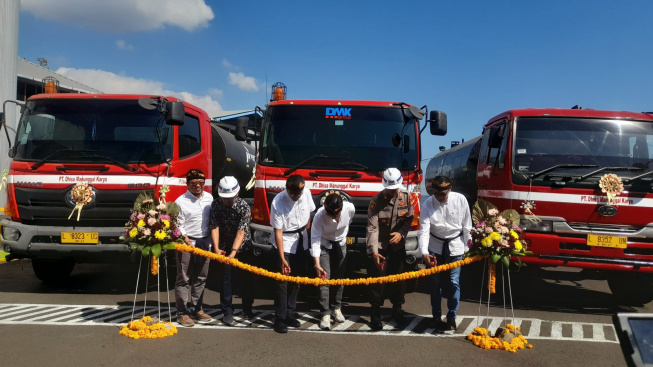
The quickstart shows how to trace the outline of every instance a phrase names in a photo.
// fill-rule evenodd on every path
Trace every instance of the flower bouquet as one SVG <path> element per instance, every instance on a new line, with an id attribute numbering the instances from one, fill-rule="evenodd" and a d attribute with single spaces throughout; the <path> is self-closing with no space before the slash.
<path id="1" fill-rule="evenodd" d="M 488 265 L 488 315 L 489 317 L 489 307 L 490 295 L 496 293 L 496 263 L 502 264 L 507 276 L 503 278 L 508 280 L 508 290 L 510 297 L 510 303 L 512 309 L 512 301 L 509 272 L 510 257 L 515 257 L 520 268 L 522 264 L 520 257 L 533 254 L 527 250 L 527 242 L 523 230 L 518 226 L 520 217 L 517 211 L 511 209 L 500 212 L 494 205 L 486 201 L 480 200 L 475 203 L 472 213 L 474 225 L 471 231 L 470 249 L 464 256 L 486 256 Z M 492 335 L 485 327 L 476 327 L 473 332 L 469 334 L 467 338 L 479 347 L 486 349 L 501 349 L 514 352 L 525 347 L 532 348 L 514 323 L 501 327 Z M 504 295 L 504 310 L 506 305 Z M 490 320 L 487 316 L 484 320 Z"/>
<path id="2" fill-rule="evenodd" d="M 174 242 L 182 242 L 177 240 L 181 237 L 181 233 L 177 225 L 177 217 L 180 211 L 179 207 L 173 202 L 161 203 L 152 192 L 141 192 L 135 201 L 131 216 L 126 224 L 125 233 L 120 239 L 130 245 L 135 254 L 141 253 L 143 257 L 152 256 L 152 274 L 155 275 L 158 271 L 158 259 L 162 252 L 166 250 L 175 250 Z"/>

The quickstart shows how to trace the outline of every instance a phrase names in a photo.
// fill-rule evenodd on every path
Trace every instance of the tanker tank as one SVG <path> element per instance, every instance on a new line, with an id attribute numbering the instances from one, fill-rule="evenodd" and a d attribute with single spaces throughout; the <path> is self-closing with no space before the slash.
<path id="1" fill-rule="evenodd" d="M 247 190 L 247 186 L 254 175 L 255 171 L 255 149 L 246 143 L 239 141 L 229 132 L 217 126 L 212 124 L 212 161 L 213 191 L 217 187 L 220 179 L 226 176 L 232 176 L 236 178 L 241 188 L 239 194 L 240 197 L 247 198 L 253 198 L 254 191 L 253 187 Z"/>
<path id="2" fill-rule="evenodd" d="M 440 153 L 434 156 L 428 163 L 424 182 L 428 194 L 432 195 L 431 181 L 437 176 L 447 176 L 452 182 L 453 190 L 464 195 L 472 207 L 476 201 L 477 197 L 476 170 L 478 162 L 478 158 L 480 149 L 481 137 L 479 136 Z"/>

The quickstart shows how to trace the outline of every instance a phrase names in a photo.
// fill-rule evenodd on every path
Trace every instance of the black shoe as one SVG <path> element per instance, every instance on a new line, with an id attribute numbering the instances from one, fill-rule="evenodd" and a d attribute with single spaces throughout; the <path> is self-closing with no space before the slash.
<path id="1" fill-rule="evenodd" d="M 288 317 L 287 319 L 286 317 L 285 324 L 286 324 L 291 327 L 297 328 L 301 326 L 301 324 L 296 318 L 292 317 Z"/>
<path id="2" fill-rule="evenodd" d="M 286 324 L 282 321 L 279 320 L 275 321 L 273 328 L 275 332 L 280 333 L 286 333 L 288 332 L 288 328 Z"/>
<path id="3" fill-rule="evenodd" d="M 375 331 L 377 331 L 382 330 L 383 326 L 381 320 L 380 314 L 376 313 L 373 313 L 371 317 L 370 328 Z"/>
<path id="4" fill-rule="evenodd" d="M 222 319 L 222 323 L 225 325 L 230 326 L 234 325 L 234 320 L 233 315 L 229 314 L 226 314 Z"/>
<path id="5" fill-rule="evenodd" d="M 445 331 L 453 332 L 456 330 L 457 326 L 455 320 L 456 319 L 453 319 L 447 318 L 446 326 Z"/>
<path id="6" fill-rule="evenodd" d="M 244 309 L 243 312 L 243 319 L 248 320 L 250 320 L 254 318 L 254 314 L 252 310 L 250 309 Z"/>
<path id="7" fill-rule="evenodd" d="M 406 323 L 406 319 L 404 313 L 404 312 L 401 307 L 401 305 L 396 305 L 398 306 L 393 306 L 392 313 L 392 318 L 398 325 L 402 325 Z"/>
<path id="8" fill-rule="evenodd" d="M 442 321 L 440 317 L 436 318 L 435 319 L 434 317 L 429 319 L 427 324 L 428 328 L 431 328 L 436 330 L 436 331 L 440 332 L 444 331 L 447 327 L 446 323 Z"/>

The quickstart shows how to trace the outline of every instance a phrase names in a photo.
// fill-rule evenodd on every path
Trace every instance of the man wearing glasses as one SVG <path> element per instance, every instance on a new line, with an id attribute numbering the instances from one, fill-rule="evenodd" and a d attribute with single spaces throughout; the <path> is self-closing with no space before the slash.
<path id="1" fill-rule="evenodd" d="M 314 260 L 314 265 L 318 277 L 325 279 L 339 279 L 343 277 L 345 272 L 346 244 L 346 238 L 349 226 L 353 219 L 355 212 L 355 206 L 348 201 L 344 201 L 342 196 L 338 191 L 327 194 L 323 206 L 315 213 L 311 230 L 311 246 L 310 253 Z M 331 315 L 333 314 L 336 322 L 341 323 L 345 321 L 341 309 L 344 286 L 336 286 L 320 285 L 319 290 L 319 298 L 321 317 L 319 327 L 324 330 L 329 330 L 331 325 Z"/>
<path id="2" fill-rule="evenodd" d="M 470 233 L 472 225 L 471 216 L 467 200 L 462 194 L 451 191 L 452 186 L 448 177 L 438 176 L 432 180 L 433 195 L 424 202 L 421 213 L 418 240 L 422 254 L 424 264 L 430 267 L 440 264 L 445 264 L 461 260 L 463 255 L 468 249 L 467 243 L 472 240 Z M 435 273 L 430 277 L 430 289 L 432 312 L 433 317 L 430 321 L 429 326 L 441 332 L 452 333 L 456 330 L 456 313 L 458 309 L 460 300 L 460 267 L 441 273 Z M 442 297 L 447 298 L 447 308 L 446 323 L 442 321 Z"/>
<path id="3" fill-rule="evenodd" d="M 305 253 L 308 248 L 308 238 L 307 231 L 310 227 L 310 213 L 316 209 L 310 190 L 306 189 L 304 179 L 299 175 L 291 175 L 286 182 L 286 189 L 279 194 L 273 199 L 270 211 L 271 225 L 274 230 L 273 240 L 279 255 L 279 269 L 282 274 L 289 276 L 293 270 L 293 275 L 304 275 L 307 262 Z M 294 316 L 299 288 L 298 283 L 277 282 L 277 288 L 275 300 L 275 317 L 274 330 L 279 333 L 287 333 L 287 326 L 299 327 L 300 323 Z"/>
<path id="4" fill-rule="evenodd" d="M 209 268 L 209 259 L 186 252 L 176 252 L 177 276 L 175 286 L 175 292 L 177 315 L 177 321 L 180 325 L 188 327 L 194 326 L 194 320 L 201 323 L 211 322 L 212 318 L 202 310 L 203 295 Z M 182 237 L 186 245 L 199 248 L 210 252 L 212 244 L 209 225 L 209 212 L 213 198 L 211 194 L 204 191 L 205 175 L 201 169 L 190 169 L 186 176 L 188 190 L 175 201 L 181 210 L 178 219 L 178 227 L 181 231 Z"/>

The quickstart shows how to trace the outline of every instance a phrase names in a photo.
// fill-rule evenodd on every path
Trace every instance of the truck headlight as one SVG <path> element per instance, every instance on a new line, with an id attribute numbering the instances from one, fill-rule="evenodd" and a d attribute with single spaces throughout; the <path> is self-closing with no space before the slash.
<path id="1" fill-rule="evenodd" d="M 259 230 L 254 230 L 253 233 L 253 241 L 256 243 L 261 244 L 265 244 L 269 243 L 269 239 L 272 233 L 268 232 Z"/>
<path id="2" fill-rule="evenodd" d="M 407 237 L 405 240 L 405 249 L 408 253 L 408 251 L 413 251 L 417 250 L 418 246 L 418 242 L 416 237 Z"/>
<path id="3" fill-rule="evenodd" d="M 4 239 L 11 241 L 16 241 L 20 238 L 21 234 L 19 230 L 15 228 L 3 226 L 2 229 L 2 235 Z"/>

